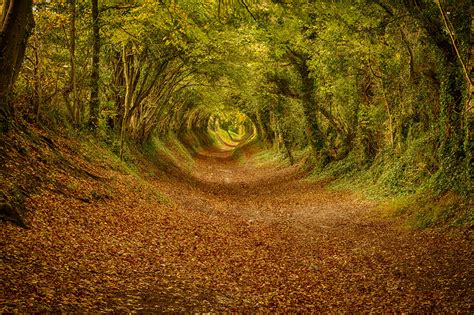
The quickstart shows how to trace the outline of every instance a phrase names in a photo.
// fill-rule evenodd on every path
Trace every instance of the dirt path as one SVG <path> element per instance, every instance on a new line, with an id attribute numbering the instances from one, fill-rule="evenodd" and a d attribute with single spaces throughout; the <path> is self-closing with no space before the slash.
<path id="1" fill-rule="evenodd" d="M 144 191 L 132 186 L 134 181 L 125 175 L 116 179 L 129 190 L 115 200 L 104 201 L 101 206 L 83 205 L 79 214 L 70 212 L 71 204 L 57 210 L 61 218 L 51 218 L 51 214 L 41 212 L 29 231 L 18 233 L 12 228 L 2 229 L 3 268 L 1 275 L 9 277 L 0 290 L 4 310 L 120 311 L 158 312 L 234 310 L 239 311 L 308 311 L 317 312 L 340 311 L 436 311 L 473 313 L 473 263 L 472 232 L 407 231 L 376 217 L 373 211 L 374 205 L 347 193 L 328 192 L 322 184 L 307 183 L 296 169 L 274 165 L 258 166 L 253 162 L 239 162 L 232 159 L 229 152 L 215 150 L 198 155 L 193 173 L 176 176 L 150 177 L 151 182 L 174 201 L 171 207 L 159 207 L 143 198 Z M 59 223 L 68 225 L 66 230 L 55 231 L 54 225 Z"/>
<path id="2" fill-rule="evenodd" d="M 275 166 L 258 167 L 250 162 L 241 164 L 233 160 L 228 152 L 206 152 L 198 157 L 193 182 L 195 188 L 191 193 L 182 194 L 186 187 L 167 191 L 192 217 L 196 215 L 195 250 L 191 249 L 191 259 L 200 262 L 189 271 L 214 290 L 207 299 L 214 309 L 273 309 L 318 311 L 341 310 L 349 311 L 366 310 L 450 310 L 472 310 L 473 291 L 472 244 L 466 236 L 444 236 L 435 232 L 409 232 L 375 217 L 370 202 L 362 201 L 347 193 L 328 192 L 321 184 L 312 184 L 302 180 L 302 175 L 294 169 Z"/>

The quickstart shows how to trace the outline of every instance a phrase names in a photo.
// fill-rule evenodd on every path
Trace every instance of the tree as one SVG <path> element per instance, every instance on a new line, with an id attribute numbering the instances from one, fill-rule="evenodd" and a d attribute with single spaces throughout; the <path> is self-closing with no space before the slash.
<path id="1" fill-rule="evenodd" d="M 438 152 L 442 168 L 437 177 L 444 181 L 447 177 L 454 178 L 461 176 L 462 170 L 459 166 L 468 154 L 467 149 L 464 145 L 469 133 L 468 128 L 465 124 L 470 88 L 472 84 L 465 65 L 468 59 L 468 52 L 470 48 L 471 22 L 470 10 L 472 1 L 461 0 L 440 2 L 439 0 L 432 1 L 420 0 L 406 0 L 399 2 L 373 0 L 391 16 L 395 16 L 397 10 L 409 15 L 418 22 L 422 29 L 426 34 L 437 56 L 437 64 L 436 71 L 439 82 L 439 132 L 438 136 L 440 143 Z"/>
<path id="2" fill-rule="evenodd" d="M 3 0 L 2 13 L 0 23 L 0 131 L 7 131 L 14 111 L 11 104 L 11 95 L 13 86 L 21 68 L 25 52 L 27 41 L 34 26 L 34 22 L 32 12 L 32 0 Z"/>
<path id="3" fill-rule="evenodd" d="M 82 102 L 79 98 L 78 92 L 77 67 L 76 57 L 77 27 L 77 13 L 76 0 L 68 0 L 69 10 L 70 10 L 69 25 L 69 85 L 68 89 L 64 91 L 64 95 L 66 106 L 68 110 L 70 118 L 73 124 L 77 127 L 79 127 L 82 121 Z M 69 97 L 72 92 L 72 101 Z"/>
<path id="4" fill-rule="evenodd" d="M 91 130 L 99 127 L 99 111 L 111 129 L 96 135 L 111 137 L 110 142 L 120 143 L 120 155 L 124 155 L 128 140 L 141 145 L 153 137 L 162 137 L 174 132 L 182 137 L 206 139 L 209 126 L 214 126 L 217 117 L 236 112 L 242 113 L 252 124 L 246 122 L 246 130 L 257 130 L 259 140 L 268 148 L 274 148 L 294 162 L 303 155 L 309 166 L 322 167 L 333 162 L 350 165 L 345 171 L 356 168 L 362 170 L 392 163 L 399 165 L 385 179 L 395 186 L 406 185 L 406 177 L 413 176 L 414 187 L 421 183 L 420 177 L 439 173 L 441 179 L 463 171 L 461 165 L 469 154 L 466 98 L 470 80 L 466 75 L 466 69 L 470 20 L 467 0 L 435 0 L 247 1 L 198 0 L 113 2 L 99 6 L 98 0 L 87 2 L 69 1 L 36 3 L 34 12 L 37 23 L 34 45 L 28 47 L 26 64 L 15 86 L 16 108 L 24 108 L 20 102 L 33 104 L 36 113 L 41 102 L 43 123 L 53 121 L 62 123 L 66 116 L 75 128 L 82 128 L 85 121 Z M 11 108 L 3 105 L 3 117 L 9 117 Z M 375 174 L 391 171 L 387 168 Z"/>
<path id="5" fill-rule="evenodd" d="M 98 0 L 91 0 L 92 18 L 92 41 L 93 45 L 92 52 L 91 79 L 90 88 L 89 121 L 89 125 L 91 129 L 96 129 L 98 122 L 98 114 L 100 106 L 99 90 L 100 68 L 100 24 L 99 15 Z"/>

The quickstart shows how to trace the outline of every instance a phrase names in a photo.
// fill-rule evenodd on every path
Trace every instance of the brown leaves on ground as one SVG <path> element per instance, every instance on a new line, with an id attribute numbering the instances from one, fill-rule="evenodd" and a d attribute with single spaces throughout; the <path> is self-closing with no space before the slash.
<path id="1" fill-rule="evenodd" d="M 287 168 L 271 165 L 258 167 L 252 162 L 238 163 L 226 152 L 217 151 L 198 156 L 193 174 L 175 173 L 150 177 L 145 181 L 110 168 L 69 155 L 69 159 L 77 159 L 76 165 L 102 180 L 95 180 L 87 176 L 67 176 L 58 172 L 53 175 L 79 199 L 54 189 L 43 188 L 26 201 L 31 212 L 28 231 L 9 224 L 1 226 L 0 307 L 1 312 L 31 312 L 54 311 L 86 312 L 103 311 L 127 312 L 228 311 L 404 311 L 449 311 L 472 312 L 473 293 L 472 232 L 407 231 L 380 219 L 371 210 L 374 205 L 347 193 L 329 192 L 320 184 L 306 183 L 296 168 Z M 168 195 L 172 204 L 163 204 L 156 190 Z"/>

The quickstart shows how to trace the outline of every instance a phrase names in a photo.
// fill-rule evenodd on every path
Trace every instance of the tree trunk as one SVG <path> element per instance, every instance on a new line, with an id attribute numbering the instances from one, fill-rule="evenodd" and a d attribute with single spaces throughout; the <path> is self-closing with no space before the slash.
<path id="1" fill-rule="evenodd" d="M 441 162 L 446 170 L 450 170 L 451 166 L 457 164 L 453 161 L 462 161 L 465 157 L 465 153 L 463 142 L 465 138 L 466 130 L 463 126 L 466 102 L 469 93 L 468 89 L 470 82 L 469 78 L 465 76 L 463 69 L 463 58 L 466 56 L 460 56 L 455 43 L 451 40 L 452 36 L 456 37 L 460 46 L 469 44 L 469 33 L 459 31 L 456 35 L 453 30 L 443 23 L 443 11 L 440 12 L 440 16 L 426 14 L 435 4 L 419 2 L 416 10 L 411 3 L 404 2 L 406 9 L 414 12 L 414 16 L 421 24 L 430 37 L 431 41 L 440 53 L 439 68 L 438 72 L 441 79 L 440 94 L 440 104 L 441 108 L 440 117 L 440 137 L 441 143 L 440 152 Z M 462 29 L 463 25 L 470 24 L 471 18 L 469 13 L 470 5 L 470 1 L 459 1 L 455 6 L 451 7 L 452 24 L 458 26 L 458 30 Z"/>
<path id="2" fill-rule="evenodd" d="M 120 159 L 123 160 L 124 150 L 126 131 L 127 124 L 129 116 L 129 112 L 131 107 L 131 103 L 133 96 L 133 87 L 134 81 L 131 77 L 131 72 L 130 74 L 131 67 L 129 64 L 130 60 L 129 56 L 129 52 L 127 51 L 127 47 L 128 43 L 123 45 L 122 54 L 123 70 L 125 89 L 125 93 L 123 109 L 123 116 L 121 121 L 120 130 Z"/>
<path id="3" fill-rule="evenodd" d="M 90 96 L 89 113 L 89 125 L 92 130 L 96 129 L 98 122 L 98 114 L 100 105 L 99 92 L 100 63 L 100 38 L 99 19 L 98 0 L 91 0 L 92 12 L 93 45 L 92 56 L 91 84 Z"/>
<path id="4" fill-rule="evenodd" d="M 3 0 L 2 13 L 0 24 L 0 131 L 4 132 L 8 131 L 13 112 L 10 98 L 15 81 L 21 68 L 25 52 L 27 41 L 34 26 L 32 10 L 32 0 Z"/>
<path id="5" fill-rule="evenodd" d="M 292 51 L 290 54 L 290 59 L 301 77 L 303 85 L 302 88 L 302 101 L 303 109 L 306 120 L 308 139 L 309 137 L 310 144 L 316 156 L 320 156 L 325 146 L 323 136 L 321 132 L 317 115 L 318 109 L 314 99 L 314 91 L 315 87 L 314 80 L 310 75 L 310 71 L 306 62 L 309 58 L 302 54 Z"/>
<path id="6" fill-rule="evenodd" d="M 72 92 L 72 103 L 71 105 L 73 117 L 71 117 L 75 126 L 79 125 L 80 119 L 80 114 L 79 108 L 77 102 L 77 89 L 76 66 L 75 56 L 76 44 L 76 0 L 69 0 L 70 10 L 71 10 L 70 23 L 70 41 L 69 45 L 70 61 L 70 89 Z"/>
<path id="7" fill-rule="evenodd" d="M 42 98 L 43 92 L 41 84 L 42 80 L 42 58 L 40 48 L 40 44 L 38 40 L 37 36 L 35 36 L 35 43 L 33 47 L 35 60 L 34 58 L 34 89 L 33 108 L 35 117 L 35 121 L 38 122 L 42 105 Z"/>

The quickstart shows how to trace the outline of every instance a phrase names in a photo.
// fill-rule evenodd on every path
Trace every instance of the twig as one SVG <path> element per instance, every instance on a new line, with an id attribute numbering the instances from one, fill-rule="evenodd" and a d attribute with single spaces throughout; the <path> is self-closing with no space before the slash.
<path id="1" fill-rule="evenodd" d="M 256 21 L 257 21 L 256 17 L 254 15 L 251 11 L 248 6 L 245 2 L 245 0 L 240 0 L 240 2 L 242 5 L 251 16 L 255 22 Z"/>

